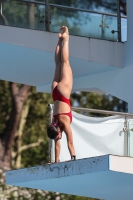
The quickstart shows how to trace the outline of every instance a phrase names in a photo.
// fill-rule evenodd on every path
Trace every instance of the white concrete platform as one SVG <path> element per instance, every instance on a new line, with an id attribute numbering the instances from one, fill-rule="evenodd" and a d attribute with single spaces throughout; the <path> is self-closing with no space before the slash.
<path id="1" fill-rule="evenodd" d="M 53 79 L 55 67 L 54 58 L 54 53 L 58 38 L 58 34 L 42 31 L 32 30 L 20 28 L 4 26 L 0 25 L 0 79 L 29 85 L 36 86 L 38 91 L 45 92 L 51 92 L 51 83 Z M 101 73 L 108 72 L 124 68 L 124 43 L 115 42 L 82 37 L 74 36 L 70 35 L 70 61 L 73 72 L 74 81 L 77 78 Z M 73 88 L 73 90 L 77 90 L 77 88 Z"/>
<path id="2" fill-rule="evenodd" d="M 6 173 L 6 183 L 9 185 L 38 189 L 75 195 L 102 199 L 111 200 L 133 200 L 133 158 L 129 157 L 123 157 L 112 155 L 106 155 L 104 156 L 95 157 L 91 158 L 87 158 L 79 160 L 46 165 L 42 166 L 38 166 L 34 167 L 8 171 Z"/>

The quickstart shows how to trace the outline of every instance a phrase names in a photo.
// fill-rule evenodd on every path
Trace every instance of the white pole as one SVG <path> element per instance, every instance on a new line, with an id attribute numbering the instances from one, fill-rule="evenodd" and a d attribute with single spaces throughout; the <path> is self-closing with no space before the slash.
<path id="1" fill-rule="evenodd" d="M 55 162 L 55 147 L 54 140 L 50 139 L 49 140 L 49 153 L 50 161 L 51 163 Z M 52 123 L 53 113 L 53 105 L 52 104 L 48 104 L 48 106 L 50 109 L 50 123 Z"/>
<path id="2" fill-rule="evenodd" d="M 128 139 L 128 130 L 129 132 L 128 125 L 128 118 L 129 117 L 125 116 L 124 129 L 124 156 L 129 156 L 128 145 L 129 145 L 128 142 L 129 142 Z"/>
<path id="3" fill-rule="evenodd" d="M 0 2 L 0 13 L 2 16 L 2 2 Z"/>

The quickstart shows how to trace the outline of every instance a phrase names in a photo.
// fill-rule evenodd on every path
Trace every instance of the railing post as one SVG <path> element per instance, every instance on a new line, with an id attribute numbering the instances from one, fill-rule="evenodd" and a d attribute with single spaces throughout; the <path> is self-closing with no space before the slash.
<path id="1" fill-rule="evenodd" d="M 45 23 L 46 31 L 50 31 L 50 13 L 49 0 L 45 0 Z"/>
<path id="2" fill-rule="evenodd" d="M 121 18 L 120 5 L 120 0 L 117 0 L 117 22 L 118 36 L 118 42 L 121 42 Z"/>
<path id="3" fill-rule="evenodd" d="M 124 156 L 128 156 L 128 118 L 129 117 L 125 116 L 124 129 Z"/>
<path id="4" fill-rule="evenodd" d="M 55 162 L 55 158 L 54 147 L 54 140 L 49 139 L 49 158 L 51 159 L 48 161 L 52 163 Z M 48 106 L 50 109 L 50 124 L 52 122 L 53 114 L 53 105 L 52 104 L 48 104 Z"/>

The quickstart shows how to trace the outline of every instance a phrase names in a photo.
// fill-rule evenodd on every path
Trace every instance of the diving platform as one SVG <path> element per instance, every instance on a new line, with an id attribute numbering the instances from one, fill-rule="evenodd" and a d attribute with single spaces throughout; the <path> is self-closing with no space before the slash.
<path id="1" fill-rule="evenodd" d="M 49 164 L 16 170 L 6 171 L 6 184 L 16 186 L 43 190 L 81 196 L 90 197 L 101 199 L 112 200 L 119 200 L 117 199 L 126 200 L 133 200 L 133 158 L 129 157 L 124 157 L 112 155 L 105 155 L 102 156 L 87 158 L 71 161 Z"/>

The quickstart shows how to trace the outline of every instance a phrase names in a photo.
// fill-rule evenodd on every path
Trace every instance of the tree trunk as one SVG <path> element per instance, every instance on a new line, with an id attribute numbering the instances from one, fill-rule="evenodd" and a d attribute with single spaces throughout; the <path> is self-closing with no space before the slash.
<path id="1" fill-rule="evenodd" d="M 18 152 L 22 145 L 22 139 L 23 131 L 26 121 L 27 116 L 28 114 L 30 103 L 30 101 L 28 101 L 27 100 L 26 105 L 24 105 L 21 116 L 18 130 L 16 133 L 17 133 L 15 136 L 17 135 L 18 139 L 17 140 L 17 156 L 15 164 L 14 162 L 14 167 L 16 168 L 20 168 L 21 166 L 21 154 L 18 153 Z"/>
<path id="2" fill-rule="evenodd" d="M 23 107 L 24 104 L 26 100 L 29 93 L 30 87 L 31 86 L 23 85 L 19 88 L 16 83 L 10 83 L 11 92 L 12 98 L 12 111 L 4 133 L 1 137 L 0 140 L 0 168 L 6 169 L 10 169 L 11 167 L 11 154 L 12 146 L 14 141 L 14 137 L 18 127 L 22 111 Z"/>

